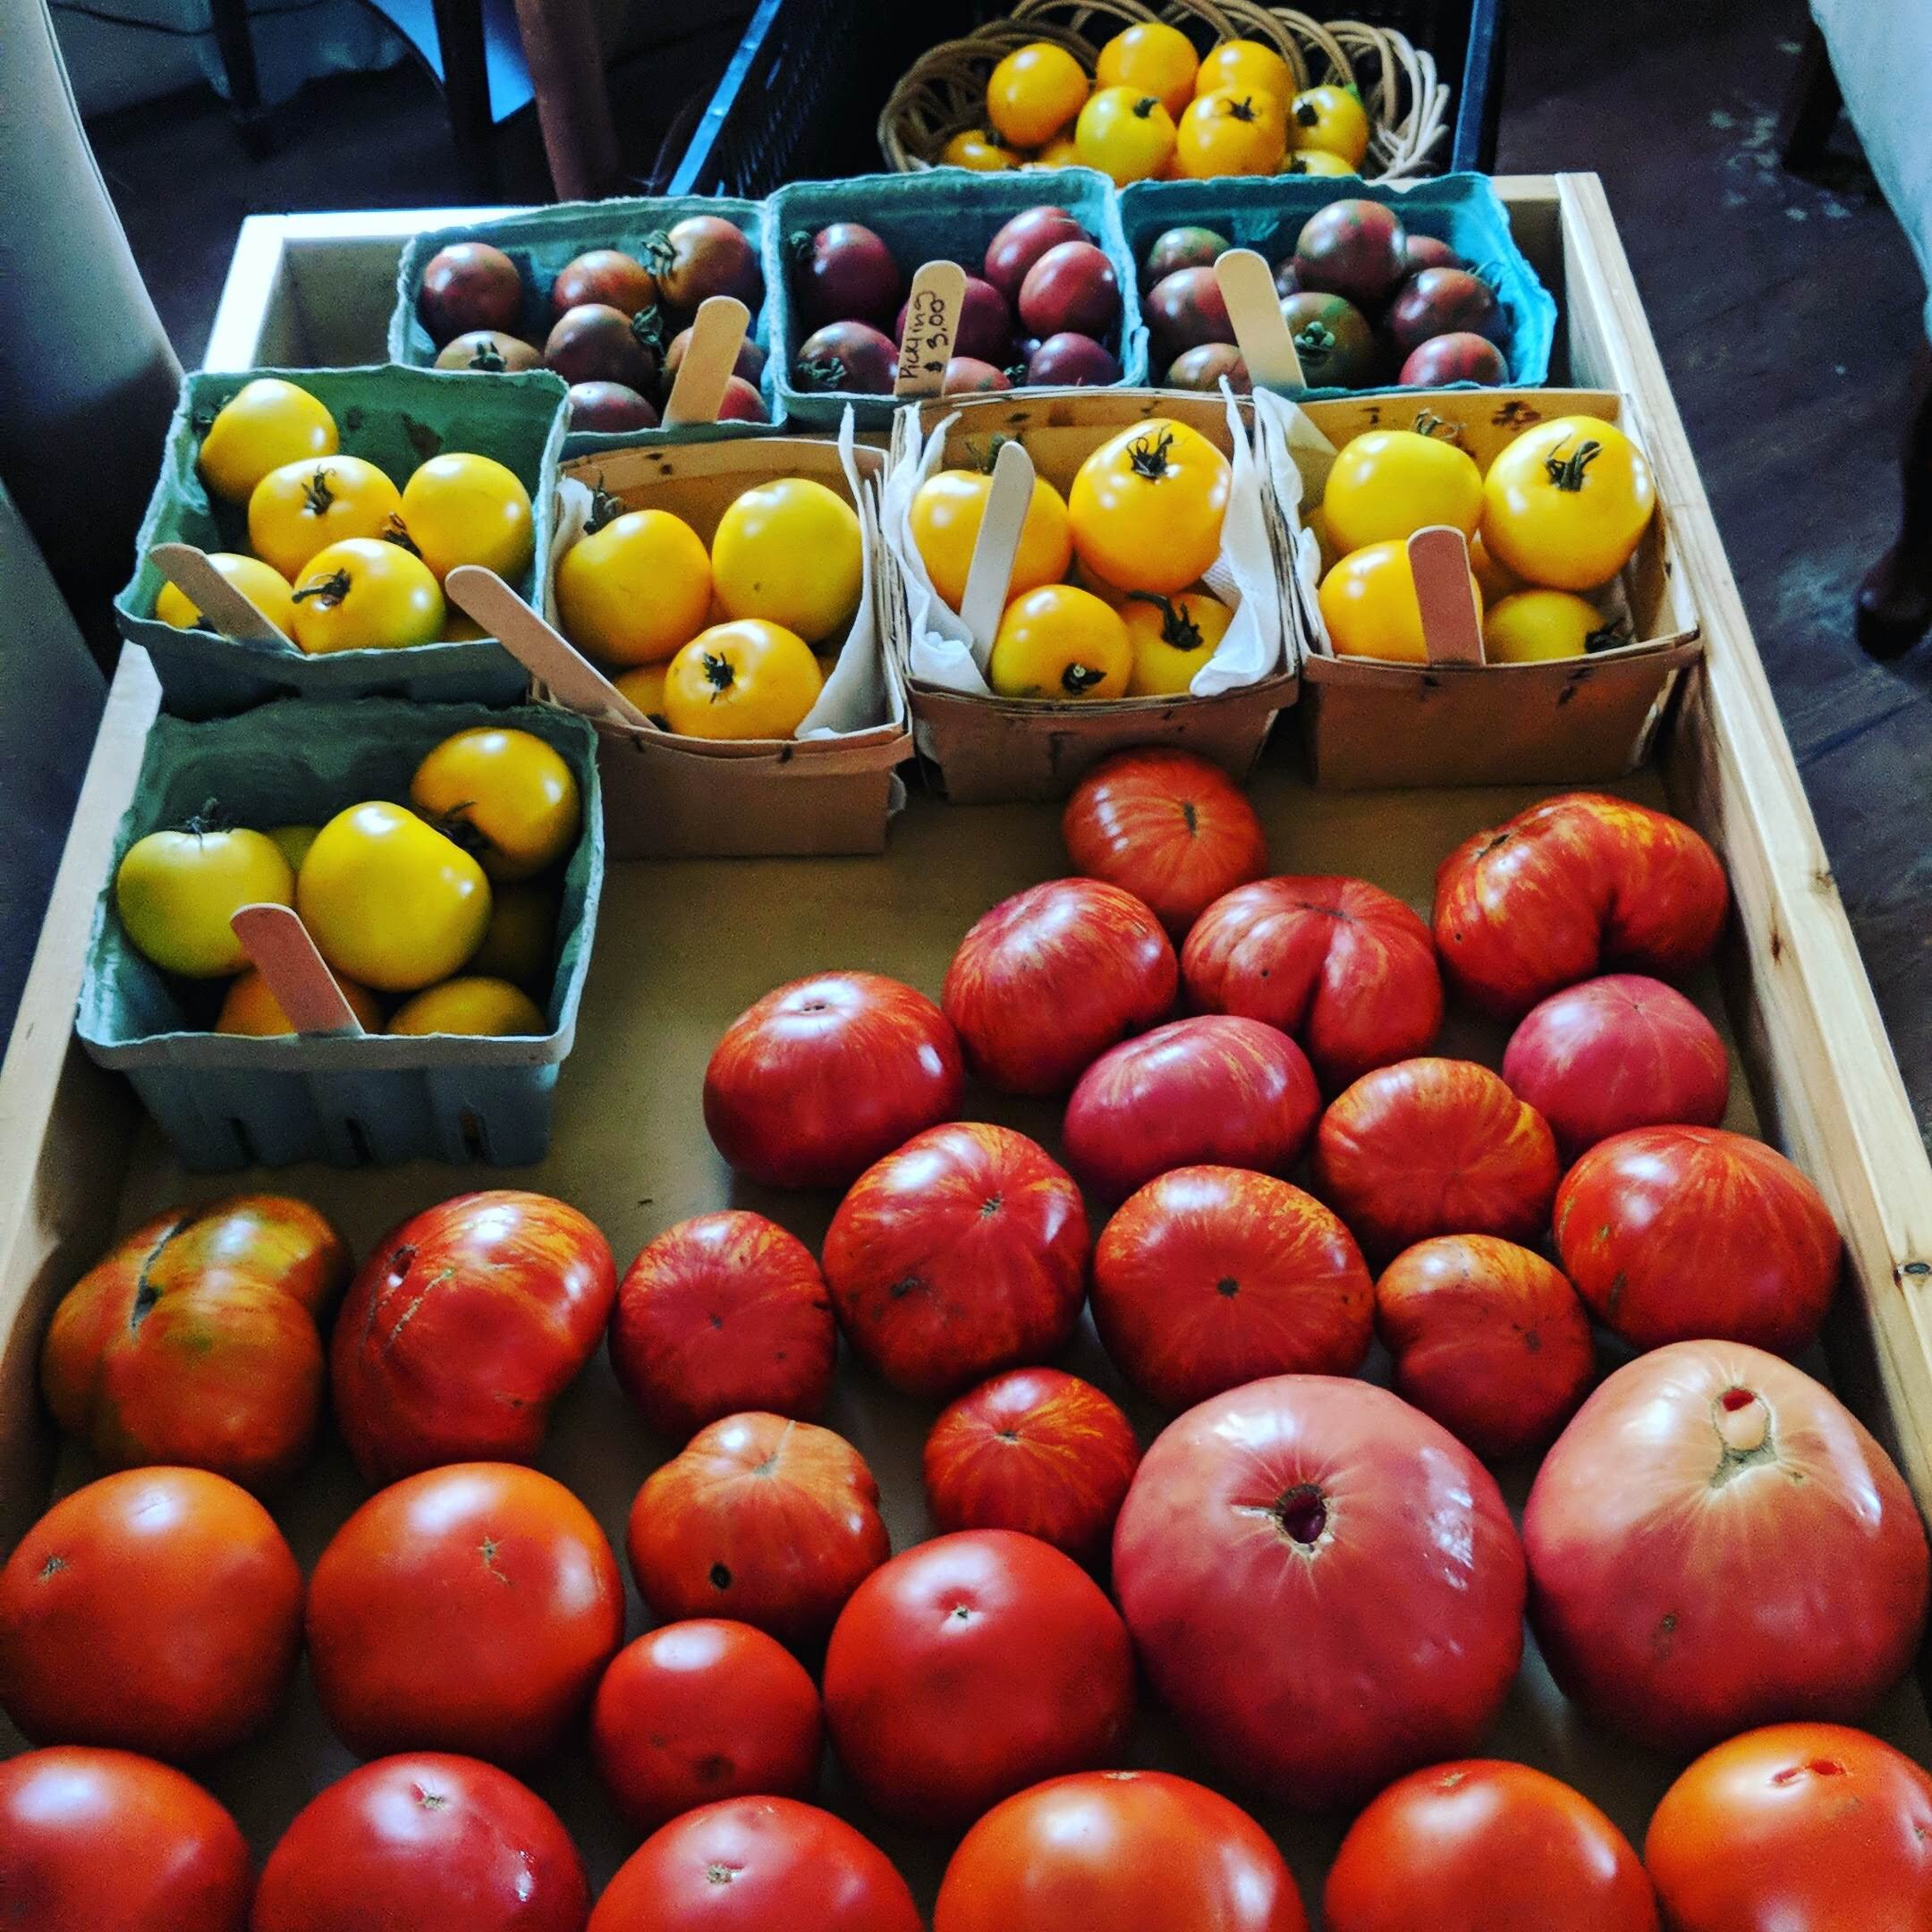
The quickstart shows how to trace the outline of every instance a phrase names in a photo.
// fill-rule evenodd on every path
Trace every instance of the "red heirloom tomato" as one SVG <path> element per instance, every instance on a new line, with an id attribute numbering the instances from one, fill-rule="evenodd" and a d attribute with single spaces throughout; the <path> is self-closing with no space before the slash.
<path id="1" fill-rule="evenodd" d="M 1657 1932 L 1658 1916 L 1651 1885 L 1628 1841 L 1606 1816 L 1577 1791 L 1544 1773 L 1517 1763 L 1469 1758 L 1412 1773 L 1371 1801 L 1345 1836 L 1323 1890 L 1324 1932 Z"/>
<path id="2" fill-rule="evenodd" d="M 1716 1030 L 1690 1000 L 1672 987 L 1643 975 L 1618 974 L 1590 979 L 1547 996 L 1520 1021 L 1508 1044 L 1501 1069 L 1507 1084 L 1547 1119 L 1567 1161 L 1614 1133 L 1653 1124 L 1717 1125 L 1724 1114 L 1729 1089 L 1729 1062 Z"/>
<path id="3" fill-rule="evenodd" d="M 1098 1055 L 1127 1035 L 1151 1026 L 1172 1010 L 1179 975 L 1172 945 L 1153 911 L 1128 892 L 1096 879 L 1054 880 L 1022 891 L 994 907 L 970 928 L 948 969 L 942 999 L 974 1074 L 1002 1091 L 1042 1095 L 1064 1092 Z"/>
<path id="4" fill-rule="evenodd" d="M 30 1741 L 104 1745 L 185 1761 L 223 1751 L 261 1731 L 278 1708 L 301 1648 L 302 1577 L 272 1517 L 253 1496 L 225 1479 L 196 1469 L 157 1467 L 109 1475 L 57 1502 L 21 1539 L 0 1573 L 0 1706 Z"/>
<path id="5" fill-rule="evenodd" d="M 1554 1140 L 1546 1123 L 1493 1072 L 1473 1062 L 1421 1057 L 1379 1069 L 1358 1080 L 1330 1105 L 1317 1131 L 1312 1168 L 1317 1190 L 1339 1212 L 1371 1258 L 1385 1260 L 1414 1242 L 1441 1233 L 1487 1233 L 1519 1241 L 1538 1239 L 1546 1229 L 1560 1173 Z"/>
<path id="6" fill-rule="evenodd" d="M 1393 1359 L 1395 1388 L 1402 1397 L 1443 1425 L 1487 1461 L 1503 1461 L 1546 1446 L 1582 1401 L 1595 1372 L 1594 1343 L 1589 1318 L 1570 1280 L 1541 1256 L 1514 1243 L 1485 1234 L 1451 1234 L 1423 1241 L 1402 1252 L 1388 1267 L 1375 1287 L 1376 1329 Z"/>
<path id="7" fill-rule="evenodd" d="M 682 1443 L 701 1426 L 750 1408 L 810 1420 L 821 1411 L 832 1384 L 837 1333 L 824 1278 L 806 1245 L 780 1225 L 748 1210 L 721 1210 L 681 1222 L 657 1237 L 637 1257 L 620 1285 L 609 1337 L 610 1360 L 621 1384 L 650 1428 Z"/>
<path id="8" fill-rule="evenodd" d="M 252 1932 L 583 1932 L 590 1900 L 583 1865 L 564 1826 L 547 1803 L 505 1772 L 469 1757 L 417 1750 L 361 1766 L 320 1792 L 299 1813 L 265 1863 L 250 1924 Z"/>
<path id="9" fill-rule="evenodd" d="M 1341 1220 L 1309 1195 L 1269 1175 L 1203 1165 L 1165 1173 L 1133 1194 L 1103 1229 L 1095 1254 L 1091 1293 L 1095 1321 L 1106 1349 L 1132 1385 L 1167 1408 L 1179 1410 L 1257 1377 L 1284 1373 L 1351 1375 L 1361 1365 L 1371 1339 L 1375 1290 L 1358 1247 Z"/>
<path id="10" fill-rule="evenodd" d="M 1251 1383 L 1201 1403 L 1170 1425 L 1145 1456 L 1115 1528 L 1114 1589 L 1143 1669 L 1193 1737 L 1225 1770 L 1300 1808 L 1353 1803 L 1417 1765 L 1468 1752 L 1500 1708 L 1521 1660 L 1525 1579 L 1523 1552 L 1496 1482 L 1462 1444 L 1385 1389 L 1337 1377 L 1284 1376 Z"/>
<path id="11" fill-rule="evenodd" d="M 1073 1181 L 1037 1143 L 1004 1126 L 962 1123 L 930 1129 L 866 1171 L 842 1202 L 826 1235 L 824 1270 L 841 1327 L 854 1350 L 894 1388 L 929 1398 L 945 1397 L 995 1371 L 1048 1358 L 1066 1344 L 1079 1318 L 1089 1244 L 1085 1208 Z"/>
<path id="12" fill-rule="evenodd" d="M 835 971 L 790 982 L 758 1000 L 726 1030 L 708 1065 L 704 1086 L 704 1119 L 714 1142 L 729 1165 L 763 1184 L 798 1188 L 843 1187 L 867 1166 L 918 1132 L 956 1113 L 964 1080 L 958 1039 L 945 1016 L 923 994 L 880 974 Z"/>
<path id="13" fill-rule="evenodd" d="M 1267 841 L 1258 818 L 1241 788 L 1218 767 L 1185 750 L 1153 747 L 1120 752 L 1097 765 L 1076 786 L 1062 816 L 1062 834 L 1071 861 L 1080 872 L 1122 887 L 1148 904 L 1178 940 L 1208 905 L 1237 886 L 1262 877 L 1267 866 Z"/>
<path id="14" fill-rule="evenodd" d="M 1131 1426 L 1118 1406 L 1092 1385 L 1056 1368 L 1030 1367 L 997 1376 L 955 1400 L 938 1418 L 924 1445 L 923 1478 L 928 1509 L 940 1530 L 1007 1529 L 1036 1537 L 1078 1557 L 1088 1560 L 1102 1553 L 1139 1460 L 1140 1447 Z"/>
<path id="15" fill-rule="evenodd" d="M 293 1473 L 310 1451 L 320 1411 L 325 1366 L 318 1323 L 337 1298 L 349 1274 L 349 1251 L 327 1220 L 305 1202 L 276 1196 L 246 1195 L 160 1215 L 125 1238 L 71 1289 L 55 1310 L 41 1355 L 40 1377 L 48 1406 L 62 1428 L 87 1442 L 97 1461 L 110 1470 L 155 1462 L 205 1468 L 256 1489 L 275 1487 Z"/>
<path id="16" fill-rule="evenodd" d="M 1411 908 L 1377 886 L 1352 878 L 1284 877 L 1259 881 L 1231 892 L 1207 909 L 1190 933 L 1182 960 L 1188 998 L 1199 1009 L 1260 1020 L 1296 1037 L 1327 1090 L 1335 1091 L 1369 1070 L 1424 1053 L 1440 1029 L 1445 1001 L 1429 930 Z"/>
<path id="17" fill-rule="evenodd" d="M 1932 1924 L 1932 1775 L 1902 1752 L 1867 1733 L 1827 1724 L 1781 1724 L 1749 1733 L 1716 1747 L 1694 1762 L 1668 1790 L 1649 1823 L 1644 1856 L 1674 1932 L 1902 1932 Z"/>
<path id="18" fill-rule="evenodd" d="M 1905 1483 L 1883 1450 L 1827 1390 L 1779 1358 L 1733 1342 L 1682 1342 L 1640 1357 L 1610 1377 L 1589 1400 L 1543 1462 L 1522 1523 L 1532 1581 L 1531 1613 L 1541 1647 L 1559 1685 L 1611 1727 L 1654 1747 L 1687 1752 L 1777 1715 L 1851 1720 L 1869 1707 L 1909 1667 L 1926 1617 L 1928 1541 Z"/>
<path id="19" fill-rule="evenodd" d="M 132 1753 L 82 1747 L 57 1747 L 18 1755 L 0 1766 L 0 1922 L 38 1932 L 245 1932 L 252 1879 L 248 1847 L 233 1818 L 216 1800 L 180 1771 Z"/>
<path id="20" fill-rule="evenodd" d="M 725 1620 L 695 1619 L 665 1624 L 630 1644 L 613 1660 L 595 1696 L 590 1716 L 590 1744 L 599 1775 L 632 1826 L 647 1833 L 682 1812 L 721 1799 L 756 1794 L 809 1795 L 817 1775 L 823 1742 L 823 1718 L 818 1691 L 802 1665 L 771 1636 L 745 1623 Z"/>
<path id="21" fill-rule="evenodd" d="M 1551 992 L 1614 967 L 1680 979 L 1709 958 L 1721 931 L 1729 899 L 1723 867 L 1702 836 L 1675 818 L 1635 803 L 1595 793 L 1571 793 L 1534 805 L 1496 829 L 1477 834 L 1449 856 L 1436 874 L 1434 932 L 1449 981 L 1475 1004 L 1503 1018 L 1516 1019 Z"/>
<path id="22" fill-rule="evenodd" d="M 878 1512 L 878 1487 L 859 1451 L 830 1430 L 756 1411 L 728 1418 L 700 1430 L 682 1453 L 647 1479 L 632 1504 L 627 1533 L 627 1551 L 641 1595 L 660 1617 L 725 1616 L 744 1621 L 794 1646 L 822 1639 L 854 1588 L 890 1555 L 890 1538 Z"/>
<path id="23" fill-rule="evenodd" d="M 996 1806 L 967 1834 L 948 1865 L 936 1903 L 933 1932 L 1306 1932 L 1307 1922 L 1292 1877 L 1275 1843 L 1253 1819 L 1221 1794 L 1190 1780 L 1150 1770 L 1080 1773 L 1038 1785 Z"/>
<path id="24" fill-rule="evenodd" d="M 1069 1165 L 1089 1189 L 1118 1200 L 1164 1171 L 1211 1162 L 1279 1174 L 1292 1167 L 1303 1153 L 1321 1108 L 1320 1094 L 1304 1054 L 1288 1035 L 1261 1022 L 1233 1016 L 1209 1015 L 1172 1021 L 1108 1050 L 1083 1073 L 1068 1103 L 1062 1137 Z"/>
<path id="25" fill-rule="evenodd" d="M 589 1932 L 923 1932 L 922 1921 L 909 1888 L 883 1852 L 839 1818 L 780 1795 L 726 1800 L 682 1815 L 650 1836 L 618 1871 L 590 1916 Z"/>
<path id="26" fill-rule="evenodd" d="M 1002 1529 L 944 1535 L 894 1557 L 860 1584 L 841 1614 L 826 1655 L 824 1686 L 826 1722 L 841 1762 L 866 1802 L 900 1822 L 936 1828 L 962 1827 L 1000 1800 L 1044 1778 L 1102 1764 L 1119 1749 L 1133 1708 L 1133 1659 L 1122 1620 L 1097 1584 L 1072 1558 L 1037 1538 Z"/>
<path id="27" fill-rule="evenodd" d="M 542 1445 L 552 1404 L 591 1358 L 600 1341 L 616 1292 L 615 1270 L 608 1244 L 593 1224 L 575 1208 L 538 1193 L 500 1190 L 455 1197 L 406 1221 L 382 1241 L 360 1270 L 337 1321 L 330 1353 L 337 1422 L 364 1477 L 379 1483 L 449 1462 L 533 1459 Z"/>
<path id="28" fill-rule="evenodd" d="M 381 1491 L 349 1517 L 322 1554 L 312 1576 L 306 1627 L 317 1699 L 335 1734 L 362 1757 L 415 1744 L 512 1763 L 536 1758 L 555 1745 L 581 1711 L 623 1635 L 624 1604 L 621 1576 L 608 1543 L 587 1508 L 561 1484 L 536 1471 L 506 1463 L 461 1463 L 426 1471 Z"/>
<path id="29" fill-rule="evenodd" d="M 1730 1339 L 1786 1354 L 1797 1353 L 1815 1340 L 1836 1284 L 1843 1245 L 1829 1210 L 1809 1181 L 1789 1160 L 1760 1141 L 1717 1128 L 1662 1126 L 1634 1130 L 1598 1143 L 1571 1169 L 1555 1198 L 1555 1229 L 1559 1259 L 1586 1302 L 1604 1324 L 1639 1349 L 1699 1338 Z"/>

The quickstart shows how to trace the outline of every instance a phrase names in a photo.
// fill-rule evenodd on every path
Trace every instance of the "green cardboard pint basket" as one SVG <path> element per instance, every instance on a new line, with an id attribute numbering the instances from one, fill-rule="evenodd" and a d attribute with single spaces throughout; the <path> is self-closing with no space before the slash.
<path id="1" fill-rule="evenodd" d="M 571 714 L 543 706 L 509 709 L 368 700 L 342 705 L 276 703 L 232 719 L 191 723 L 162 716 L 150 731 L 133 801 L 121 826 L 91 930 L 76 1029 L 90 1058 L 125 1074 L 185 1165 L 205 1173 L 319 1159 L 339 1165 L 388 1165 L 419 1157 L 518 1166 L 540 1159 L 548 1146 L 554 1086 L 571 1046 L 591 947 L 604 864 L 602 814 L 592 727 Z M 543 1037 L 239 1037 L 210 1031 L 225 981 L 187 982 L 166 976 L 131 945 L 114 906 L 113 878 L 128 847 L 148 832 L 182 822 L 213 799 L 239 825 L 323 824 L 339 810 L 370 799 L 405 800 L 416 764 L 447 735 L 482 724 L 521 729 L 543 738 L 566 758 L 581 788 L 584 826 L 564 871 Z"/>

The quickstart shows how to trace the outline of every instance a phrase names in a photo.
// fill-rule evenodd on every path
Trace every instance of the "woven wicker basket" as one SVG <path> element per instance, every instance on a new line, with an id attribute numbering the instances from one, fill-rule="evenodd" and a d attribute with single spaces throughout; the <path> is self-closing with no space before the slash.
<path id="1" fill-rule="evenodd" d="M 1157 8 L 1134 0 L 1020 0 L 1010 17 L 929 49 L 899 81 L 877 123 L 881 149 L 890 167 L 905 173 L 929 168 L 952 134 L 984 124 L 986 85 L 993 68 L 1007 54 L 1030 42 L 1046 40 L 1065 47 L 1091 74 L 1103 41 L 1134 21 L 1168 20 L 1199 39 L 1253 38 L 1275 48 L 1288 61 L 1300 89 L 1334 79 L 1356 85 L 1372 126 L 1364 177 L 1391 181 L 1412 179 L 1436 171 L 1431 157 L 1448 132 L 1450 89 L 1438 80 L 1433 56 L 1394 30 L 1352 21 L 1321 23 L 1292 8 L 1263 6 L 1255 0 L 1171 0 Z"/>

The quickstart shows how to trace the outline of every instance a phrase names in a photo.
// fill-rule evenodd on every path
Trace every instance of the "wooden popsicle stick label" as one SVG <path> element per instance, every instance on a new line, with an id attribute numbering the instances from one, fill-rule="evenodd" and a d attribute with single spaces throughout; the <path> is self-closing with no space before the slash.
<path id="1" fill-rule="evenodd" d="M 291 648 L 293 640 L 274 624 L 246 595 L 217 570 L 200 548 L 182 543 L 166 543 L 155 546 L 148 554 L 151 561 L 187 597 L 200 614 L 229 639 L 280 648 Z"/>
<path id="2" fill-rule="evenodd" d="M 293 908 L 277 903 L 253 903 L 239 909 L 231 918 L 232 929 L 292 1026 L 301 1033 L 334 1033 L 361 1037 L 364 1032 L 335 977 Z"/>
<path id="3" fill-rule="evenodd" d="M 941 394 L 945 368 L 953 352 L 965 293 L 966 272 L 955 262 L 938 260 L 925 263 L 915 274 L 907 302 L 905 328 L 901 344 L 894 394 L 902 401 Z"/>
<path id="4" fill-rule="evenodd" d="M 667 428 L 716 423 L 750 319 L 747 305 L 733 296 L 714 296 L 702 302 L 691 325 L 691 335 L 666 399 L 662 421 Z"/>
<path id="5" fill-rule="evenodd" d="M 1295 346 L 1281 309 L 1281 302 L 1269 266 L 1258 252 L 1245 248 L 1225 250 L 1216 261 L 1215 273 L 1252 386 L 1281 393 L 1298 393 L 1308 386 Z"/>
<path id="6" fill-rule="evenodd" d="M 968 571 L 960 614 L 970 633 L 976 652 L 983 665 L 1004 613 L 1015 558 L 1033 495 L 1035 470 L 1030 455 L 1017 440 L 1007 440 L 997 451 L 992 480 Z"/>
<path id="7" fill-rule="evenodd" d="M 1461 530 L 1451 526 L 1429 526 L 1411 535 L 1406 547 L 1420 612 L 1424 642 L 1431 665 L 1483 665 L 1485 659 L 1476 593 L 1471 581 L 1467 541 Z"/>

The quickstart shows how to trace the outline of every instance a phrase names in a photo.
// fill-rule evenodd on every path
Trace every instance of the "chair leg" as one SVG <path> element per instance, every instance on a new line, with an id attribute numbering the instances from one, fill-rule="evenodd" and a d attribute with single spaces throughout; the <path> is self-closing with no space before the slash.
<path id="1" fill-rule="evenodd" d="M 443 71 L 443 89 L 454 145 L 473 191 L 484 200 L 495 200 L 501 192 L 487 74 L 481 0 L 433 0 L 433 12 Z"/>
<path id="2" fill-rule="evenodd" d="M 1815 24 L 1808 28 L 1797 67 L 1780 116 L 1776 144 L 1784 168 L 1800 174 L 1818 162 L 1842 111 L 1842 97 L 1823 34 Z"/>
<path id="3" fill-rule="evenodd" d="M 1857 601 L 1857 634 L 1861 647 L 1875 658 L 1894 659 L 1911 648 L 1932 626 L 1932 348 L 1921 342 L 1917 352 L 1901 468 L 1902 504 L 1899 537 L 1860 583 Z"/>
<path id="4" fill-rule="evenodd" d="M 263 110 L 248 17 L 247 0 L 211 0 L 212 22 L 229 92 L 230 105 L 246 152 L 258 160 L 267 153 L 270 143 L 267 119 Z"/>

